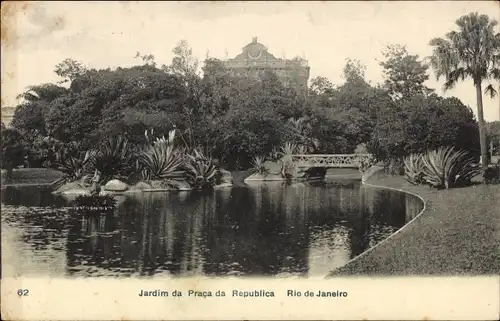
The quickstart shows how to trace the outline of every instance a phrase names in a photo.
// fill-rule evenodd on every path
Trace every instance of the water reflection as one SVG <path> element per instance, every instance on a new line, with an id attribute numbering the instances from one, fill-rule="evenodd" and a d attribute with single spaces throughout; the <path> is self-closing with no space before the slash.
<path id="1" fill-rule="evenodd" d="M 177 194 L 151 193 L 128 195 L 122 199 L 114 213 L 81 213 L 65 206 L 65 201 L 40 188 L 7 189 L 2 192 L 2 249 L 13 261 L 13 273 L 22 275 L 59 273 L 71 276 L 126 276 L 255 275 L 302 276 L 325 275 L 382 240 L 414 217 L 422 208 L 421 200 L 403 193 L 366 187 L 356 182 L 337 184 L 316 182 L 287 185 L 282 183 L 260 184 L 248 187 L 237 187 L 206 192 Z"/>

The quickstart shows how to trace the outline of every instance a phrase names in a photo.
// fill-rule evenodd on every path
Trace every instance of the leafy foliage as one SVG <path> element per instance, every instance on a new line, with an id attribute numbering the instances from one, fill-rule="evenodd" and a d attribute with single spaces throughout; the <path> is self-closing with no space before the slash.
<path id="1" fill-rule="evenodd" d="M 2 168 L 8 170 L 8 177 L 10 178 L 13 169 L 23 164 L 26 151 L 23 144 L 23 137 L 20 132 L 15 129 L 7 128 L 1 132 L 1 146 L 2 150 L 1 159 L 1 164 Z"/>
<path id="2" fill-rule="evenodd" d="M 417 95 L 426 95 L 432 92 L 432 90 L 426 87 L 423 83 L 429 79 L 427 72 L 429 66 L 423 62 L 419 60 L 418 55 L 410 55 L 405 46 L 397 45 L 391 45 L 386 48 L 384 54 L 386 60 L 379 63 L 383 68 L 385 79 L 385 83 L 384 84 L 391 96 L 396 99 L 407 99 Z"/>
<path id="3" fill-rule="evenodd" d="M 486 124 L 486 128 L 488 136 L 488 140 L 490 143 L 491 151 L 492 155 L 500 155 L 500 121 L 494 121 Z"/>
<path id="4" fill-rule="evenodd" d="M 365 173 L 364 172 L 375 164 L 376 164 L 376 159 L 372 156 L 374 155 L 369 155 L 371 156 L 361 158 L 358 162 L 358 168 L 361 173 Z"/>
<path id="5" fill-rule="evenodd" d="M 472 111 L 459 100 L 455 98 L 441 98 L 434 94 L 427 97 L 417 96 L 381 110 L 377 118 L 377 122 L 368 145 L 369 152 L 375 155 L 380 159 L 396 158 L 400 159 L 414 153 L 424 153 L 429 149 L 433 149 L 443 146 L 455 146 L 456 148 L 470 151 L 473 156 L 478 156 L 479 138 L 478 126 L 475 120 Z"/>
<path id="6" fill-rule="evenodd" d="M 139 64 L 128 68 L 104 69 L 88 69 L 78 62 L 68 59 L 56 67 L 56 73 L 70 83 L 68 89 L 54 85 L 42 85 L 31 88 L 25 93 L 25 101 L 19 107 L 13 123 L 26 138 L 26 145 L 30 150 L 29 161 L 38 166 L 52 166 L 51 152 L 76 141 L 80 143 L 78 160 L 88 150 L 101 145 L 91 167 L 99 167 L 104 180 L 144 170 L 145 177 L 160 180 L 180 176 L 180 170 L 187 171 L 185 164 L 179 165 L 182 151 L 164 142 L 155 144 L 144 135 L 145 131 L 156 137 L 167 134 L 175 128 L 176 145 L 192 151 L 195 145 L 220 161 L 227 169 L 245 169 L 254 167 L 255 155 L 267 155 L 267 159 L 276 161 L 282 157 L 279 148 L 288 142 L 295 145 L 293 153 L 353 153 L 360 144 L 366 144 L 368 152 L 376 155 L 380 160 L 401 160 L 412 153 L 421 153 L 428 149 L 448 145 L 477 154 L 478 126 L 471 111 L 457 99 L 444 99 L 426 93 L 422 83 L 426 78 L 427 67 L 415 56 L 410 55 L 402 46 L 395 46 L 385 62 L 386 78 L 393 85 L 373 86 L 365 80 L 365 67 L 360 61 L 347 59 L 343 72 L 344 83 L 334 85 L 322 76 L 312 80 L 308 97 L 301 89 L 284 82 L 273 72 L 265 71 L 254 77 L 241 77 L 228 72 L 221 61 L 210 58 L 206 60 L 201 76 L 198 62 L 187 42 L 182 41 L 173 49 L 174 58 L 169 66 L 158 66 L 153 55 L 137 53 Z M 110 141 L 118 136 L 127 138 L 126 153 L 122 155 Z M 206 172 L 205 168 L 187 156 L 185 162 L 195 167 L 197 172 Z M 305 63 L 299 59 L 295 59 L 296 66 Z"/>

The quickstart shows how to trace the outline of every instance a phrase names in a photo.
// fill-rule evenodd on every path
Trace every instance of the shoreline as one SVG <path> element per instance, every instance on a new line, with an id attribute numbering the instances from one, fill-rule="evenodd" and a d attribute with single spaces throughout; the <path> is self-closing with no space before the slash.
<path id="1" fill-rule="evenodd" d="M 368 178 L 363 184 L 372 187 L 396 190 L 417 196 L 424 201 L 424 208 L 418 215 L 390 236 L 351 260 L 345 265 L 329 273 L 327 277 L 368 276 L 405 276 L 496 275 L 500 274 L 500 209 L 500 185 L 479 185 L 440 191 L 424 186 L 414 186 L 406 182 L 402 176 L 391 176 L 374 177 Z"/>
<path id="2" fill-rule="evenodd" d="M 423 275 L 443 276 L 456 275 L 500 275 L 500 202 L 500 185 L 477 185 L 447 190 L 438 190 L 423 186 L 412 186 L 401 176 L 388 176 L 376 170 L 362 180 L 363 185 L 376 188 L 400 191 L 418 197 L 423 203 L 423 209 L 410 221 L 386 238 L 350 260 L 345 265 L 329 272 L 326 277 L 353 276 L 400 276 Z M 9 186 L 51 186 L 57 178 L 52 175 L 42 175 L 39 182 L 16 182 L 8 184 L 2 183 L 2 188 Z M 251 171 L 233 171 L 235 187 L 241 184 Z"/>
<path id="3" fill-rule="evenodd" d="M 332 277 L 336 272 L 345 267 L 359 260 L 361 260 L 368 255 L 378 247 L 391 240 L 392 238 L 396 236 L 400 233 L 404 232 L 405 228 L 411 224 L 427 211 L 427 203 L 424 198 L 417 194 L 403 189 L 386 186 L 380 185 L 376 185 L 366 182 L 371 179 L 366 180 L 361 183 L 366 186 L 371 187 L 378 189 L 386 189 L 401 192 L 406 194 L 411 195 L 421 200 L 423 206 L 421 211 L 417 215 L 396 231 L 378 243 L 369 248 L 357 256 L 353 258 L 343 266 L 335 270 L 330 272 L 327 276 L 327 278 Z"/>

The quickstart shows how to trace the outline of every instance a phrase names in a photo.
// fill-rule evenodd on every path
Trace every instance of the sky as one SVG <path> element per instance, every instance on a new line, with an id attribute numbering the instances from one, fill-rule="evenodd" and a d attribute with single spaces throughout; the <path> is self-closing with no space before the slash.
<path id="1" fill-rule="evenodd" d="M 74 58 L 90 68 L 111 68 L 137 64 L 136 53 L 153 54 L 158 64 L 171 64 L 172 50 L 180 40 L 186 40 L 193 49 L 193 54 L 202 60 L 208 56 L 218 58 L 235 57 L 254 36 L 276 56 L 290 58 L 303 55 L 309 62 L 312 77 L 325 76 L 334 84 L 342 84 L 341 77 L 346 58 L 357 59 L 367 66 L 366 77 L 373 85 L 384 81 L 379 61 L 383 60 L 382 51 L 389 44 L 406 45 L 409 52 L 425 58 L 433 52 L 428 42 L 433 38 L 440 37 L 455 28 L 455 19 L 472 11 L 489 15 L 493 19 L 500 20 L 500 4 L 495 1 L 474 1 L 358 2 L 129 2 L 125 1 L 107 2 L 62 2 L 32 2 L 14 5 L 9 12 L 8 29 L 2 37 L 2 106 L 16 105 L 16 96 L 25 90 L 27 86 L 60 80 L 53 71 L 56 64 L 67 58 Z M 446 93 L 442 90 L 443 80 L 437 81 L 430 70 L 430 79 L 426 84 L 442 96 L 457 96 L 476 113 L 476 96 L 472 81 L 465 81 Z M 492 99 L 485 95 L 483 99 L 485 121 L 499 120 L 500 104 L 499 98 Z"/>

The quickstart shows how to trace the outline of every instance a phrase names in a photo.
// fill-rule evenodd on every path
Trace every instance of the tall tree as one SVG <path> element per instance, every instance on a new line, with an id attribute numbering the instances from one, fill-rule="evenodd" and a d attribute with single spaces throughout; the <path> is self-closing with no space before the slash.
<path id="1" fill-rule="evenodd" d="M 498 59 L 500 52 L 500 34 L 494 30 L 498 23 L 498 21 L 491 19 L 486 15 L 477 13 L 470 13 L 470 14 L 462 16 L 455 21 L 458 29 L 448 33 L 442 38 L 435 38 L 430 41 L 430 44 L 433 48 L 433 54 L 431 57 L 431 64 L 438 78 L 444 76 L 446 80 L 444 87 L 446 89 L 450 89 L 459 81 L 468 78 L 472 79 L 476 90 L 478 118 L 480 139 L 481 155 L 481 162 L 483 169 L 487 168 L 488 164 L 486 134 L 483 112 L 482 92 L 482 85 L 485 80 L 493 78 L 499 72 Z"/>
<path id="2" fill-rule="evenodd" d="M 334 87 L 333 85 L 328 78 L 320 76 L 315 77 L 310 80 L 309 92 L 311 95 L 320 96 L 322 95 L 331 93 L 333 91 Z"/>
<path id="3" fill-rule="evenodd" d="M 342 77 L 346 83 L 350 83 L 360 85 L 368 85 L 365 79 L 366 65 L 362 64 L 359 60 L 348 58 L 346 58 Z"/>
<path id="4" fill-rule="evenodd" d="M 386 60 L 379 62 L 383 69 L 385 80 L 384 85 L 393 99 L 397 100 L 402 99 L 409 99 L 414 96 L 422 94 L 427 95 L 433 91 L 423 84 L 430 78 L 427 72 L 429 66 L 420 60 L 418 55 L 410 55 L 405 46 L 397 45 L 389 45 L 383 53 Z"/>
<path id="5" fill-rule="evenodd" d="M 54 72 L 59 76 L 64 79 L 58 83 L 63 83 L 70 82 L 82 75 L 87 71 L 86 67 L 82 63 L 70 58 L 68 58 L 56 65 Z"/>

